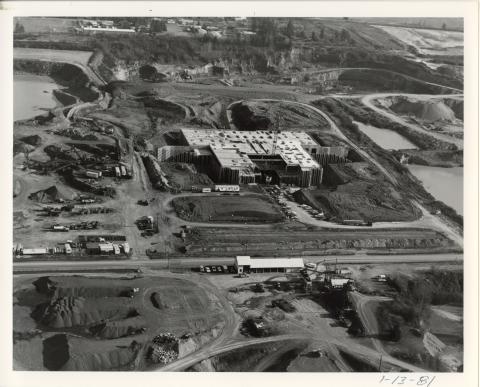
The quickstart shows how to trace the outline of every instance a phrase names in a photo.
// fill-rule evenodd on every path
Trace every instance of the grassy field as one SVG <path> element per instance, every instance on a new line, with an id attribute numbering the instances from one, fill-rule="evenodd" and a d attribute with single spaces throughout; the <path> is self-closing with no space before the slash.
<path id="1" fill-rule="evenodd" d="M 173 200 L 173 205 L 178 215 L 183 219 L 196 222 L 205 222 L 209 221 L 216 222 L 275 222 L 282 221 L 284 217 L 278 207 L 264 198 L 259 196 L 194 196 L 177 198 Z"/>
<path id="2" fill-rule="evenodd" d="M 50 32 L 59 33 L 70 32 L 71 29 L 77 25 L 77 21 L 74 19 L 65 18 L 47 17 L 18 17 L 14 19 L 14 23 L 22 25 L 24 27 L 25 33 L 52 33 Z"/>

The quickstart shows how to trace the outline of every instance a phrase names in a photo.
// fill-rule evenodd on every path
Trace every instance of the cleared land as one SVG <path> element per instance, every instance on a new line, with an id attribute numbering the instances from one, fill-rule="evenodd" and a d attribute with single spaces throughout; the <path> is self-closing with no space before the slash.
<path id="1" fill-rule="evenodd" d="M 15 279 L 14 307 L 21 308 L 26 313 L 16 313 L 14 317 L 14 357 L 20 369 L 35 370 L 113 370 L 142 369 L 147 366 L 144 359 L 152 338 L 159 334 L 170 333 L 178 337 L 188 333 L 191 338 L 179 342 L 179 352 L 184 354 L 204 344 L 215 336 L 215 329 L 221 327 L 223 319 L 218 299 L 212 294 L 189 281 L 168 277 L 122 279 L 74 276 L 70 277 L 45 277 L 28 280 Z M 41 361 L 31 362 L 25 351 L 36 354 Z"/>
<path id="2" fill-rule="evenodd" d="M 215 195 L 216 196 L 193 196 L 176 198 L 171 202 L 174 208 L 179 217 L 186 220 L 196 222 L 206 222 L 210 221 L 215 222 L 277 222 L 282 221 L 284 217 L 278 206 L 261 196 L 245 195 L 232 197 Z"/>
<path id="3" fill-rule="evenodd" d="M 463 55 L 463 42 L 464 36 L 463 32 L 452 31 L 432 30 L 420 29 L 403 27 L 385 26 L 376 26 L 401 41 L 416 48 L 421 53 L 431 55 Z"/>

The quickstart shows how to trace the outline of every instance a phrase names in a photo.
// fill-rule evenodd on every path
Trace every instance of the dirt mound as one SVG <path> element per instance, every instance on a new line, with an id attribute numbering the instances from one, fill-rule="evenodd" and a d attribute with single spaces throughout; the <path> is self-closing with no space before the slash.
<path id="1" fill-rule="evenodd" d="M 457 99 L 449 98 L 444 100 L 444 103 L 452 109 L 455 115 L 458 119 L 463 120 L 464 118 L 464 101 L 460 99 Z"/>
<path id="2" fill-rule="evenodd" d="M 85 341 L 82 339 L 78 339 L 70 337 L 65 334 L 57 334 L 43 341 L 43 357 L 44 365 L 48 370 L 55 371 L 91 371 L 120 370 L 132 363 L 137 356 L 138 352 L 141 348 L 140 344 L 134 341 L 128 346 L 118 346 L 113 350 L 97 353 L 90 352 L 79 354 L 74 353 L 73 349 L 74 345 L 73 341 Z"/>
<path id="3" fill-rule="evenodd" d="M 295 192 L 295 196 L 300 202 L 305 202 L 322 211 L 329 217 L 340 221 L 353 219 L 374 222 L 387 221 L 412 221 L 417 219 L 421 216 L 421 212 L 408 201 L 403 198 L 390 187 L 372 182 L 357 181 L 341 185 L 334 189 L 303 190 Z"/>
<path id="4" fill-rule="evenodd" d="M 266 130 L 272 127 L 273 123 L 273 118 L 269 112 L 266 106 L 259 104 L 255 104 L 247 102 L 241 102 L 243 103 L 235 104 L 232 108 L 232 117 L 235 124 L 237 128 L 244 130 Z"/>
<path id="5" fill-rule="evenodd" d="M 156 292 L 152 293 L 152 294 L 150 298 L 153 305 L 157 308 L 161 310 L 168 308 L 168 304 L 164 302 L 163 301 L 159 293 Z"/>
<path id="6" fill-rule="evenodd" d="M 452 109 L 443 102 L 437 100 L 433 101 L 422 101 L 409 98 L 397 97 L 389 108 L 396 113 L 413 115 L 417 118 L 428 122 L 441 121 L 455 121 L 455 114 Z"/>
<path id="7" fill-rule="evenodd" d="M 34 319 L 44 325 L 54 328 L 68 328 L 78 326 L 97 324 L 106 320 L 121 319 L 138 315 L 138 312 L 131 305 L 130 299 L 115 298 L 95 299 L 87 299 L 80 297 L 63 297 L 54 300 L 48 303 L 38 305 L 32 314 Z"/>
<path id="8" fill-rule="evenodd" d="M 146 328 L 146 323 L 143 317 L 138 316 L 134 317 L 128 318 L 118 321 L 111 321 L 102 323 L 94 326 L 90 328 L 90 332 L 94 335 L 102 339 L 110 339 L 123 337 L 138 334 L 144 332 Z"/>
<path id="9" fill-rule="evenodd" d="M 99 298 L 108 297 L 131 297 L 134 293 L 133 287 L 129 286 L 113 286 L 110 284 L 102 284 L 97 281 L 89 281 L 82 278 L 74 277 L 41 277 L 33 283 L 39 293 L 45 294 L 51 296 L 52 298 L 71 297 Z M 93 286 L 89 286 L 89 282 L 95 283 Z"/>
<path id="10" fill-rule="evenodd" d="M 43 340 L 43 356 L 44 366 L 48 369 L 54 371 L 59 370 L 67 363 L 70 358 L 70 348 L 68 340 L 67 335 L 63 334 L 58 334 Z"/>
<path id="11" fill-rule="evenodd" d="M 29 135 L 31 136 L 26 136 L 19 138 L 19 140 L 25 143 L 33 146 L 37 146 L 41 145 L 42 141 L 40 136 L 38 135 Z"/>
<path id="12" fill-rule="evenodd" d="M 51 186 L 49 188 L 35 192 L 29 195 L 29 199 L 33 200 L 40 203 L 52 203 L 59 202 L 63 200 L 67 199 L 66 195 L 60 192 L 56 186 Z"/>
<path id="13" fill-rule="evenodd" d="M 232 120 L 236 127 L 241 130 L 272 130 L 276 124 L 278 117 L 282 118 L 281 126 L 286 128 L 319 129 L 327 126 L 325 119 L 319 114 L 304 106 L 286 102 L 266 101 L 243 101 L 232 106 L 231 113 Z"/>
<path id="14" fill-rule="evenodd" d="M 89 371 L 124 370 L 134 362 L 137 357 L 138 353 L 141 348 L 141 344 L 137 343 L 136 341 L 132 341 L 131 345 L 122 347 L 118 346 L 116 349 L 99 353 L 83 353 L 79 355 L 72 356 L 66 364 L 62 367 L 61 371 Z"/>

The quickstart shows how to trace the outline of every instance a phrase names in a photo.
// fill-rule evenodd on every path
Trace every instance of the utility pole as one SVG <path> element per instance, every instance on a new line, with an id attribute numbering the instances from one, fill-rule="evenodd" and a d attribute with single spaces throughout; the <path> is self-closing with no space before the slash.
<path id="1" fill-rule="evenodd" d="M 381 372 L 382 362 L 383 356 L 381 353 L 380 357 L 379 368 L 379 372 Z"/>

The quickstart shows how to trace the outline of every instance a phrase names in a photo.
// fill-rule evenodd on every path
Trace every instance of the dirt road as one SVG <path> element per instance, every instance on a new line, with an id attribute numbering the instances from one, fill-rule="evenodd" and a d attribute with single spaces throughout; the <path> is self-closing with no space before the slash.
<path id="1" fill-rule="evenodd" d="M 388 297 L 376 296 L 367 296 L 357 292 L 350 292 L 349 296 L 360 318 L 365 329 L 365 334 L 370 337 L 374 347 L 379 352 L 388 355 L 383 346 L 381 341 L 377 337 L 380 333 L 380 331 L 375 313 L 377 304 L 381 302 L 391 301 L 392 299 Z"/>
<path id="2" fill-rule="evenodd" d="M 377 363 L 380 355 L 376 350 L 357 344 L 341 342 L 335 339 L 320 337 L 314 335 L 304 334 L 290 334 L 261 338 L 231 341 L 219 346 L 213 346 L 213 348 L 204 348 L 194 353 L 158 369 L 158 371 L 164 372 L 181 371 L 186 369 L 208 358 L 238 349 L 245 348 L 253 345 L 294 340 L 308 340 L 311 342 L 318 342 L 320 345 L 324 343 L 330 343 L 340 348 L 344 351 L 350 353 L 373 360 Z M 382 355 L 383 363 L 393 365 L 412 372 L 425 372 L 425 370 L 402 361 L 387 355 Z"/>
<path id="3" fill-rule="evenodd" d="M 138 260 L 112 261 L 113 260 L 91 261 L 49 261 L 13 262 L 13 269 L 14 273 L 30 272 L 46 272 L 51 271 L 59 272 L 88 271 L 134 269 L 141 268 L 156 270 L 166 269 L 169 263 L 166 259 L 152 260 L 140 259 Z M 449 262 L 463 262 L 463 255 L 457 254 L 431 254 L 409 255 L 374 255 L 358 254 L 356 255 L 340 255 L 330 257 L 340 264 L 352 263 L 353 264 L 398 263 L 426 263 Z M 234 262 L 234 258 L 228 257 L 211 257 L 207 258 L 171 258 L 170 261 L 180 268 L 185 268 L 198 267 L 199 264 L 206 265 L 212 264 L 219 265 L 232 265 Z M 325 256 L 310 256 L 302 257 L 305 261 L 312 262 L 321 262 L 325 260 Z"/>

